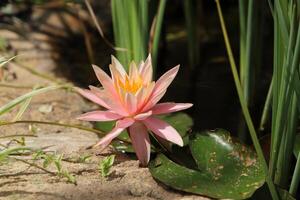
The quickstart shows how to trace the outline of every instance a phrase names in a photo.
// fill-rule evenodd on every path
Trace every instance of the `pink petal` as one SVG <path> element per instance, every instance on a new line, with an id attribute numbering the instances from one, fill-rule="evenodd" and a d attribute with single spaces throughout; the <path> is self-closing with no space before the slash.
<path id="1" fill-rule="evenodd" d="M 87 121 L 111 121 L 116 120 L 122 118 L 122 116 L 115 113 L 111 111 L 93 111 L 84 114 L 78 117 L 77 118 L 77 119 Z"/>
<path id="2" fill-rule="evenodd" d="M 102 150 L 110 144 L 112 140 L 118 136 L 123 130 L 130 126 L 134 123 L 134 120 L 129 118 L 127 118 L 117 121 L 116 125 L 113 130 L 101 139 L 94 147 L 99 146 L 100 146 L 100 150 Z"/>
<path id="3" fill-rule="evenodd" d="M 159 92 L 161 93 L 157 93 L 157 94 L 150 97 L 150 98 L 145 105 L 142 110 L 145 111 L 149 110 L 150 109 L 158 103 L 165 94 L 166 92 L 166 90 L 162 90 L 162 91 Z"/>
<path id="4" fill-rule="evenodd" d="M 75 88 L 76 91 L 86 98 L 95 103 L 108 109 L 109 108 L 105 102 L 99 97 L 92 92 L 92 91 L 85 89 Z"/>
<path id="5" fill-rule="evenodd" d="M 127 73 L 126 72 L 124 69 L 124 68 L 120 62 L 112 55 L 111 58 L 111 62 L 112 64 L 115 68 L 121 75 L 123 77 L 125 77 Z"/>
<path id="6" fill-rule="evenodd" d="M 136 122 L 131 126 L 129 127 L 129 131 L 131 140 L 133 145 L 133 147 L 140 162 L 143 166 L 146 166 L 148 163 L 150 159 L 151 147 L 150 141 L 147 129 L 142 123 Z"/>
<path id="7" fill-rule="evenodd" d="M 157 104 L 151 109 L 154 115 L 155 114 L 163 114 L 175 112 L 182 110 L 187 109 L 193 106 L 193 104 L 189 103 L 159 103 L 161 104 Z"/>
<path id="8" fill-rule="evenodd" d="M 137 92 L 136 97 L 137 95 L 137 99 L 138 109 L 142 109 L 148 101 L 150 97 L 155 86 L 155 83 L 153 82 L 151 82 L 148 86 L 141 89 L 141 90 Z"/>
<path id="9" fill-rule="evenodd" d="M 153 71 L 152 64 L 151 55 L 149 54 L 145 62 L 146 63 L 141 63 L 139 71 L 141 76 L 143 80 L 143 83 L 146 84 L 152 81 Z"/>
<path id="10" fill-rule="evenodd" d="M 177 131 L 171 126 L 167 123 L 159 119 L 153 117 L 149 117 L 142 121 L 146 126 L 149 129 L 155 134 L 160 137 L 171 142 L 176 144 L 180 146 L 183 146 L 183 141 L 181 137 Z"/>
<path id="11" fill-rule="evenodd" d="M 118 80 L 124 81 L 123 80 L 124 78 L 123 77 L 119 71 L 117 70 L 115 65 L 110 64 L 109 67 L 111 74 L 113 82 L 114 80 L 115 85 L 118 84 Z"/>
<path id="12" fill-rule="evenodd" d="M 136 120 L 143 120 L 147 118 L 152 115 L 152 111 L 150 109 L 150 111 L 136 115 L 134 118 Z"/>
<path id="13" fill-rule="evenodd" d="M 98 79 L 104 88 L 105 89 L 113 94 L 113 96 L 117 96 L 112 80 L 103 70 L 95 65 L 92 65 L 93 68 Z"/>
<path id="14" fill-rule="evenodd" d="M 109 108 L 110 109 L 123 116 L 127 116 L 128 114 L 127 110 L 124 108 L 122 104 L 121 104 L 119 99 L 117 99 L 108 92 L 106 92 L 104 88 L 104 90 L 102 90 L 93 86 L 89 86 L 89 87 L 93 93 L 103 100 L 105 103 Z"/>
<path id="15" fill-rule="evenodd" d="M 152 93 L 146 105 L 144 106 L 143 111 L 145 111 L 151 108 L 157 103 L 160 101 L 160 100 L 164 95 L 165 94 L 168 87 L 171 83 L 175 77 L 179 69 L 179 65 L 175 67 L 166 72 L 164 75 L 162 75 L 156 83 Z"/>
<path id="16" fill-rule="evenodd" d="M 125 98 L 125 99 L 127 110 L 129 114 L 132 114 L 136 111 L 137 107 L 137 101 L 136 96 L 130 93 L 126 93 Z"/>
<path id="17" fill-rule="evenodd" d="M 155 94 L 156 93 L 160 93 L 160 91 L 165 90 L 166 90 L 171 83 L 173 81 L 177 74 L 179 69 L 179 65 L 176 66 L 168 71 L 157 80 L 153 93 Z"/>
<path id="18" fill-rule="evenodd" d="M 129 79 L 133 79 L 133 80 L 138 78 L 139 75 L 137 67 L 135 62 L 133 60 L 130 64 L 129 73 Z"/>

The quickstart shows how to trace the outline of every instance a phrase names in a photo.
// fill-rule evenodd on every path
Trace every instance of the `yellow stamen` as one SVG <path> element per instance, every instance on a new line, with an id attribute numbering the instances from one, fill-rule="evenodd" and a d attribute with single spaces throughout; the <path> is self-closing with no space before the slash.
<path id="1" fill-rule="evenodd" d="M 135 79 L 131 79 L 131 81 L 128 76 L 126 76 L 124 82 L 122 82 L 119 78 L 118 81 L 119 85 L 123 90 L 127 92 L 134 93 L 134 94 L 143 86 L 143 82 L 140 76 L 135 77 Z"/>

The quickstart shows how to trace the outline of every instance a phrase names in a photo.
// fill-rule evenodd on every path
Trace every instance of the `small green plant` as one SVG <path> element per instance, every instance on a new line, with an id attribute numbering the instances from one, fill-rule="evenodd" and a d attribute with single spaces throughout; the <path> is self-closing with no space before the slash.
<path id="1" fill-rule="evenodd" d="M 71 174 L 68 170 L 63 169 L 62 161 L 63 159 L 63 154 L 60 154 L 58 155 L 54 153 L 48 154 L 41 150 L 39 150 L 33 155 L 33 159 L 36 160 L 40 159 L 43 160 L 43 168 L 48 168 L 53 163 L 56 168 L 57 172 L 56 173 L 59 177 L 66 178 L 68 183 L 77 184 L 75 176 Z"/>
<path id="2" fill-rule="evenodd" d="M 111 155 L 104 158 L 104 159 L 99 162 L 99 173 L 100 173 L 102 177 L 108 177 L 106 176 L 110 175 L 111 171 L 110 170 L 114 163 L 115 157 L 115 155 Z"/>
<path id="3" fill-rule="evenodd" d="M 91 157 L 91 155 L 83 155 L 79 157 L 76 161 L 79 163 L 85 163 L 89 161 Z"/>

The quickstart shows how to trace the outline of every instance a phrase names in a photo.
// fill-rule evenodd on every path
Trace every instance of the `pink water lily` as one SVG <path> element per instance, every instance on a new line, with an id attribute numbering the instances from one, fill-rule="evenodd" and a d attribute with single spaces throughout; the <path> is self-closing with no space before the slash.
<path id="1" fill-rule="evenodd" d="M 78 119 L 88 121 L 112 121 L 117 120 L 115 127 L 104 137 L 95 146 L 107 147 L 111 142 L 115 138 L 125 129 L 127 129 L 137 156 L 143 166 L 147 165 L 150 159 L 150 141 L 148 131 L 150 130 L 154 136 L 167 140 L 180 146 L 183 146 L 183 140 L 177 131 L 167 123 L 155 117 L 157 115 L 171 113 L 189 108 L 193 105 L 189 103 L 174 103 L 170 102 L 164 103 L 158 103 L 175 77 L 179 69 L 179 66 L 172 68 L 159 78 L 156 82 L 152 80 L 153 68 L 152 70 L 151 56 L 149 55 L 145 62 L 141 62 L 138 67 L 133 61 L 130 66 L 128 75 L 123 67 L 117 59 L 112 56 L 112 62 L 110 66 L 111 78 L 101 69 L 93 64 L 93 68 L 103 88 L 99 88 L 90 86 L 89 90 L 77 88 L 78 92 L 86 98 L 95 103 L 107 109 L 108 110 L 100 110 L 86 113 L 78 117 Z"/>

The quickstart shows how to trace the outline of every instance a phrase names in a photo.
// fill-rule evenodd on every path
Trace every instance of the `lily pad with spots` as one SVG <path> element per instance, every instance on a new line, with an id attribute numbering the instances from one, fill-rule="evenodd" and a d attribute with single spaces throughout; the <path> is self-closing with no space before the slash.
<path id="1" fill-rule="evenodd" d="M 251 197 L 255 190 L 262 186 L 265 181 L 265 175 L 261 163 L 259 162 L 255 153 L 252 149 L 236 141 L 234 141 L 228 132 L 220 129 L 221 130 L 209 131 L 205 131 L 201 133 L 197 133 L 190 137 L 190 141 L 189 145 L 192 156 L 196 163 L 197 167 L 193 168 L 189 168 L 183 164 L 179 165 L 171 160 L 163 154 L 159 154 L 156 159 L 151 162 L 149 166 L 150 171 L 154 178 L 173 188 L 184 191 L 220 199 L 245 199 Z"/>

